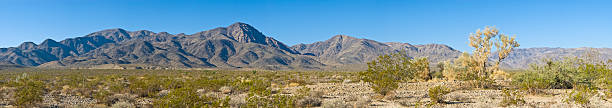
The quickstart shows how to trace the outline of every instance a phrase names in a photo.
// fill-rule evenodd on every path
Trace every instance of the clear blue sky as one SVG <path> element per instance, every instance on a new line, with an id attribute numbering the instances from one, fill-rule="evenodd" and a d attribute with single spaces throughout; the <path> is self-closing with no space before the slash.
<path id="1" fill-rule="evenodd" d="M 373 0 L 369 1 L 355 0 L 218 0 L 211 1 L 197 0 L 165 0 L 161 1 L 153 0 L 1 0 L 0 5 L 0 47 L 7 47 L 16 46 L 25 41 L 39 43 L 47 38 L 58 40 L 75 37 L 83 36 L 89 33 L 110 28 L 123 28 L 130 31 L 141 30 L 150 30 L 156 32 L 164 31 L 175 34 L 182 33 L 191 34 L 197 32 L 227 25 L 237 22 L 244 22 L 252 25 L 268 36 L 273 37 L 289 45 L 294 45 L 300 43 L 309 43 L 325 40 L 337 34 L 341 34 L 387 42 L 405 42 L 415 44 L 440 43 L 449 45 L 457 49 L 465 51 L 472 50 L 467 46 L 468 34 L 487 25 L 493 25 L 501 29 L 505 34 L 516 34 L 522 48 L 539 47 L 612 47 L 612 2 L 606 1 L 577 0 L 573 1 L 553 0 L 427 0 Z"/>

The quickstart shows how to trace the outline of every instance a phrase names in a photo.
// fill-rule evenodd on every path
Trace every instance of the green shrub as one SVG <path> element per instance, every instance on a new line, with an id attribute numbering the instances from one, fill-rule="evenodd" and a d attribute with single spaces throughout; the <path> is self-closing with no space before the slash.
<path id="1" fill-rule="evenodd" d="M 577 85 L 568 95 L 568 96 L 564 101 L 568 103 L 574 102 L 572 103 L 577 104 L 585 106 L 589 104 L 590 102 L 590 98 L 594 96 L 596 92 L 596 90 L 590 87 L 582 85 Z"/>
<path id="2" fill-rule="evenodd" d="M 14 96 L 15 101 L 14 103 L 18 106 L 28 107 L 32 107 L 36 106 L 36 104 L 41 102 L 42 101 L 42 97 L 44 94 L 44 86 L 43 82 L 31 77 L 24 73 L 22 76 L 18 77 L 17 78 L 14 83 L 14 87 L 15 85 L 17 87 L 16 92 Z"/>
<path id="3" fill-rule="evenodd" d="M 553 79 L 549 79 L 552 78 L 547 76 L 546 75 L 534 72 L 523 72 L 515 75 L 513 79 L 513 85 L 518 86 L 518 88 L 519 88 L 533 94 L 538 93 L 540 93 L 541 90 L 539 89 L 546 89 L 550 88 L 550 85 L 555 85 L 552 83 L 555 83 Z"/>
<path id="4" fill-rule="evenodd" d="M 96 91 L 93 95 L 93 98 L 97 100 L 97 102 L 103 104 L 110 105 L 113 103 L 110 101 L 113 101 L 109 99 L 109 96 L 112 95 L 109 91 L 103 90 L 98 90 L 100 91 Z"/>
<path id="5" fill-rule="evenodd" d="M 572 58 L 566 57 L 565 59 L 553 61 L 551 60 L 546 60 L 546 64 L 540 66 L 536 65 L 532 65 L 530 69 L 526 72 L 518 73 L 513 76 L 513 84 L 518 86 L 519 88 L 527 90 L 531 93 L 537 93 L 538 89 L 568 89 L 573 88 L 579 85 L 582 86 L 588 86 L 589 88 L 593 88 L 597 87 L 601 89 L 608 89 L 612 88 L 609 84 L 612 84 L 610 71 L 611 71 L 607 64 L 603 62 L 585 62 L 589 59 L 581 58 L 574 57 Z"/>
<path id="6" fill-rule="evenodd" d="M 398 88 L 398 83 L 404 81 L 425 81 L 430 79 L 429 72 L 429 63 L 427 59 L 428 58 L 410 59 L 404 52 L 401 52 L 388 55 L 381 55 L 375 60 L 368 63 L 368 70 L 365 72 L 359 73 L 363 80 L 370 83 L 372 88 L 377 93 L 384 95 L 388 93 L 393 91 Z"/>
<path id="7" fill-rule="evenodd" d="M 271 83 L 262 79 L 257 79 L 247 82 L 245 82 L 245 85 L 247 85 L 249 89 L 248 90 L 248 95 L 251 96 L 257 95 L 260 96 L 270 96 L 272 92 L 271 91 L 269 88 L 271 85 Z"/>
<path id="8" fill-rule="evenodd" d="M 502 95 L 503 97 L 501 103 L 500 101 L 500 106 L 505 107 L 512 105 L 520 105 L 526 103 L 524 99 L 524 97 L 519 90 L 511 90 L 506 88 L 502 90 Z"/>
<path id="9" fill-rule="evenodd" d="M 203 96 L 199 96 L 196 92 L 196 90 L 190 87 L 182 87 L 184 88 L 179 88 L 172 91 L 167 95 L 156 100 L 153 103 L 155 107 L 166 108 L 191 108 L 212 107 L 229 107 L 229 98 L 227 97 L 223 99 L 218 99 L 210 97 Z"/>
<path id="10" fill-rule="evenodd" d="M 293 96 L 276 94 L 277 95 L 273 95 L 265 97 L 256 96 L 252 96 L 247 99 L 247 107 L 251 108 L 258 107 L 277 108 L 291 108 L 296 106 L 296 102 L 297 98 Z"/>
<path id="11" fill-rule="evenodd" d="M 450 91 L 448 88 L 447 88 L 443 86 L 440 85 L 438 86 L 433 87 L 428 90 L 428 96 L 429 96 L 431 101 L 431 105 L 436 105 L 434 104 L 442 103 L 444 102 L 443 97 L 445 95 L 451 92 Z"/>
<path id="12" fill-rule="evenodd" d="M 162 88 L 162 83 L 158 78 L 157 76 L 152 76 L 144 75 L 146 76 L 139 77 L 133 76 L 128 78 L 128 79 L 130 83 L 128 87 L 131 93 L 136 94 L 142 97 L 152 97 L 156 95 Z"/>

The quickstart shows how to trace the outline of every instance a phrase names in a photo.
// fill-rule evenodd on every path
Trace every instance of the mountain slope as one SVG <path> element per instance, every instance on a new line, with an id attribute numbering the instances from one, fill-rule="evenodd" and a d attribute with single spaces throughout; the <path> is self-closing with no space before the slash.
<path id="1" fill-rule="evenodd" d="M 364 64 L 375 59 L 380 55 L 388 54 L 400 51 L 406 51 L 409 57 L 426 57 L 430 58 L 430 61 L 434 63 L 455 58 L 459 56 L 461 52 L 453 49 L 445 45 L 436 44 L 418 45 L 413 45 L 406 43 L 394 43 L 396 42 L 383 43 L 366 39 L 360 39 L 344 35 L 337 35 L 325 41 L 317 42 L 310 44 L 300 44 L 292 46 L 292 48 L 306 55 L 311 55 L 315 56 L 324 63 L 329 64 L 345 65 L 354 64 Z"/>
<path id="2" fill-rule="evenodd" d="M 250 25 L 243 23 L 235 23 L 227 27 L 221 27 L 188 35 L 182 34 L 174 35 L 164 32 L 157 33 L 145 30 L 135 31 L 128 31 L 121 29 L 108 29 L 92 33 L 82 37 L 72 38 L 58 42 L 49 39 L 38 45 L 31 42 L 26 42 L 18 47 L 4 48 L 0 48 L 0 63 L 5 64 L 12 64 L 28 66 L 61 67 L 89 67 L 97 65 L 112 64 L 138 64 L 146 66 L 159 67 L 193 68 L 198 67 L 211 68 L 209 67 L 228 68 L 252 68 L 275 69 L 318 68 L 325 65 L 308 56 L 301 55 L 296 51 L 291 49 L 286 45 L 278 41 L 271 37 L 267 37 Z"/>
<path id="3" fill-rule="evenodd" d="M 444 44 L 413 45 L 408 43 L 389 42 L 385 43 L 367 39 L 361 39 L 343 35 L 337 35 L 327 40 L 308 44 L 300 44 L 289 47 L 281 42 L 265 35 L 250 25 L 238 22 L 225 27 L 220 27 L 188 35 L 183 33 L 175 35 L 164 32 L 158 33 L 146 30 L 130 31 L 119 29 L 109 29 L 96 32 L 81 37 L 71 38 L 60 41 L 48 39 L 39 44 L 31 42 L 25 42 L 16 47 L 0 48 L 0 65 L 15 66 L 61 67 L 76 68 L 88 68 L 107 65 L 120 66 L 135 66 L 154 69 L 161 68 L 252 68 L 276 70 L 281 69 L 333 69 L 337 70 L 350 69 L 355 70 L 364 69 L 366 63 L 375 59 L 380 55 L 401 51 L 405 51 L 409 57 L 428 57 L 432 63 L 454 59 L 462 53 Z M 542 59 L 548 58 L 555 59 L 566 57 L 580 56 L 591 49 L 587 48 L 528 48 L 514 50 L 501 66 L 508 69 L 526 69 L 530 63 L 541 63 Z M 595 48 L 599 53 L 601 59 L 612 59 L 612 48 Z"/>
<path id="4" fill-rule="evenodd" d="M 580 57 L 589 52 L 593 52 L 596 53 L 598 59 L 603 60 L 612 60 L 612 48 L 525 48 L 523 49 L 518 49 L 511 52 L 509 56 L 502 62 L 501 67 L 508 69 L 525 69 L 529 68 L 529 64 L 542 64 L 544 59 L 551 59 L 556 60 L 566 57 Z M 492 56 L 495 57 L 497 56 Z"/>

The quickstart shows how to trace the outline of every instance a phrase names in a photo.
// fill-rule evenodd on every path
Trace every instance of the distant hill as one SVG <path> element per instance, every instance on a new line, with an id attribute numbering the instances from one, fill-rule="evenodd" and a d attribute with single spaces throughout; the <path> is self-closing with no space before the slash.
<path id="1" fill-rule="evenodd" d="M 526 48 L 514 50 L 502 63 L 503 68 L 510 69 L 525 69 L 529 68 L 529 64 L 542 64 L 544 59 L 548 59 L 557 60 L 566 57 L 582 57 L 587 52 L 591 51 L 595 51 L 597 54 L 599 59 L 605 61 L 612 59 L 612 48 L 584 48 Z"/>
<path id="2" fill-rule="evenodd" d="M 380 55 L 402 51 L 406 51 L 409 57 L 428 57 L 432 63 L 455 59 L 462 53 L 444 44 L 413 45 L 408 43 L 390 42 L 382 42 L 366 39 L 361 39 L 344 35 L 337 35 L 327 40 L 308 44 L 298 44 L 290 47 L 271 37 L 266 36 L 250 25 L 238 22 L 225 27 L 221 27 L 192 34 L 170 34 L 166 32 L 157 33 L 145 30 L 133 31 L 127 31 L 119 28 L 99 31 L 81 37 L 71 38 L 59 41 L 48 39 L 39 44 L 31 42 L 25 42 L 16 47 L 0 48 L 0 64 L 12 67 L 29 66 L 56 68 L 117 68 L 121 69 L 132 68 L 154 69 L 165 68 L 228 68 L 232 69 L 247 68 L 276 70 L 283 69 L 317 69 L 356 70 L 365 69 L 365 63 L 373 60 Z M 529 63 L 538 63 L 540 59 L 548 57 L 577 56 L 588 48 L 528 48 L 526 49 L 518 49 L 509 56 L 501 66 L 508 68 L 527 68 Z M 612 58 L 612 49 L 604 48 L 598 48 L 603 58 Z"/>
<path id="3" fill-rule="evenodd" d="M 86 36 L 68 39 L 58 42 L 48 39 L 38 45 L 31 42 L 27 42 L 17 47 L 5 48 L 0 49 L 0 62 L 6 64 L 14 64 L 28 66 L 55 67 L 89 67 L 97 65 L 112 64 L 139 64 L 145 67 L 186 68 L 250 68 L 273 69 L 288 69 L 311 68 L 315 69 L 325 65 L 308 56 L 301 55 L 284 44 L 270 37 L 267 37 L 250 25 L 243 23 L 236 23 L 226 27 L 221 27 L 188 35 L 183 34 L 173 35 L 165 32 L 157 33 L 145 30 L 135 31 L 128 31 L 121 29 L 110 29 L 92 33 Z"/>
<path id="4" fill-rule="evenodd" d="M 400 51 L 406 51 L 409 57 L 428 57 L 430 61 L 436 63 L 442 61 L 453 59 L 459 56 L 462 53 L 446 45 L 436 44 L 416 45 L 412 45 L 408 43 L 398 43 L 392 42 L 384 43 L 366 39 L 360 39 L 344 35 L 337 35 L 325 41 L 317 42 L 310 44 L 300 44 L 292 46 L 293 49 L 307 55 L 313 55 L 320 61 L 327 64 L 335 65 L 358 64 L 364 64 L 375 59 L 380 55 L 394 53 Z"/>

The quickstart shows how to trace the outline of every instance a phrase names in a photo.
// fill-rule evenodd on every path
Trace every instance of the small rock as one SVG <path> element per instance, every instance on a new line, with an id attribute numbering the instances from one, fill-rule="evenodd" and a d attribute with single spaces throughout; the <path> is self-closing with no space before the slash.
<path id="1" fill-rule="evenodd" d="M 296 87 L 300 85 L 299 83 L 291 83 L 290 82 L 289 87 Z"/>
<path id="2" fill-rule="evenodd" d="M 342 82 L 345 83 L 350 83 L 352 81 L 350 79 L 346 79 Z"/>
<path id="3" fill-rule="evenodd" d="M 158 95 L 160 97 L 162 97 L 167 96 L 170 91 L 168 90 L 163 90 L 159 92 Z"/>
<path id="4" fill-rule="evenodd" d="M 230 94 L 232 92 L 232 88 L 228 86 L 224 86 L 222 87 L 218 90 L 222 92 L 220 93 L 226 94 Z"/>

